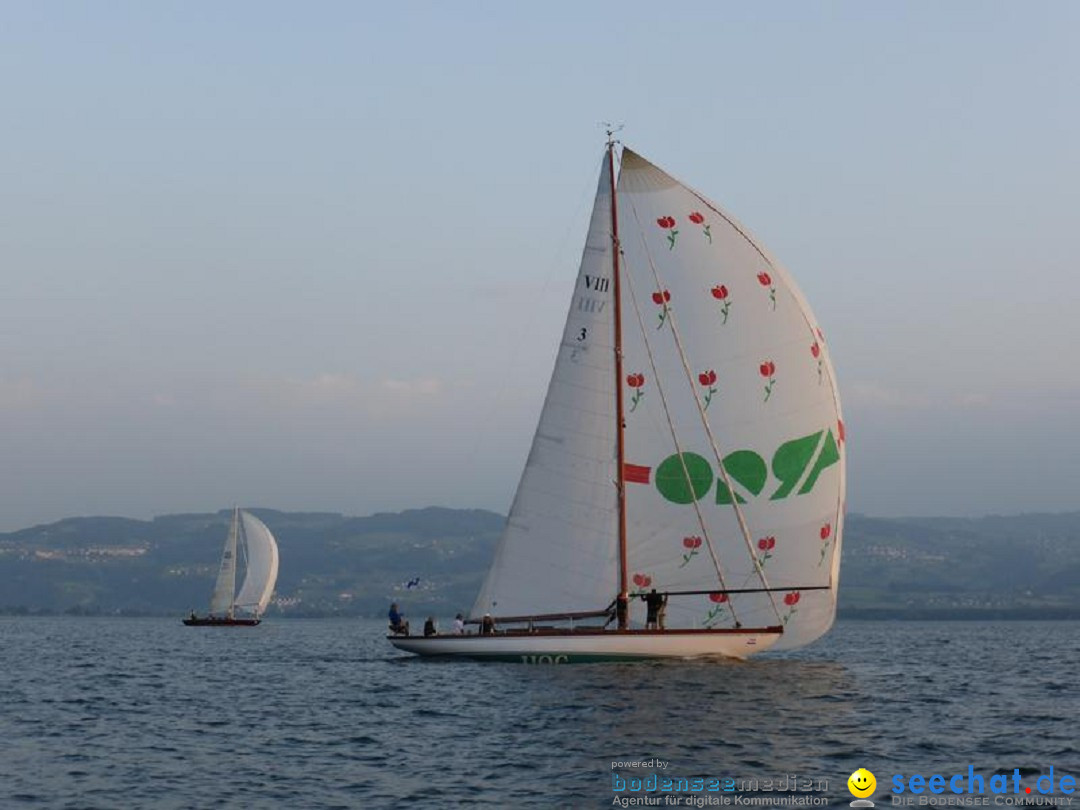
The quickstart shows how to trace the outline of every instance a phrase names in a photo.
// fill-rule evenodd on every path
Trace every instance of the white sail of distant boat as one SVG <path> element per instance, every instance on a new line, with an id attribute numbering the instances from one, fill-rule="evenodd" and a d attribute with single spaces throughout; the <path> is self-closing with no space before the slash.
<path id="1" fill-rule="evenodd" d="M 264 523 L 248 512 L 240 512 L 243 537 L 246 539 L 246 577 L 235 599 L 234 608 L 261 617 L 269 603 L 277 580 L 279 559 L 277 544 L 272 534 Z"/>
<path id="2" fill-rule="evenodd" d="M 576 285 L 545 403 L 502 538 L 469 620 L 490 616 L 497 631 L 466 636 L 390 637 L 391 643 L 409 652 L 535 662 L 718 654 L 735 657 L 807 644 L 827 631 L 835 618 L 845 494 L 845 439 L 837 386 L 824 334 L 792 278 L 754 237 L 720 207 L 626 148 L 616 182 L 614 142 L 608 143 Z M 641 617 L 644 596 L 664 615 Z"/>
<path id="3" fill-rule="evenodd" d="M 271 598 L 278 574 L 279 557 L 277 544 L 272 534 L 263 522 L 248 512 L 235 509 L 226 540 L 215 586 L 212 594 L 208 617 L 199 617 L 194 614 L 184 620 L 186 625 L 257 625 Z M 243 557 L 245 564 L 244 580 L 238 592 L 235 588 L 238 550 Z"/>

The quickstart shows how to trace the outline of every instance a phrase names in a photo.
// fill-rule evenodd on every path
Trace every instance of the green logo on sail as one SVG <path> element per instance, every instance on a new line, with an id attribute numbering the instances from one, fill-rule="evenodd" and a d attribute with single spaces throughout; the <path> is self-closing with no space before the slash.
<path id="1" fill-rule="evenodd" d="M 840 453 L 832 431 L 827 430 L 786 442 L 774 452 L 771 468 L 773 477 L 779 486 L 768 496 L 771 501 L 789 497 L 798 485 L 797 494 L 807 494 L 812 490 L 823 471 L 840 460 Z M 732 492 L 716 474 L 707 459 L 695 453 L 685 452 L 669 456 L 656 468 L 655 487 L 666 500 L 679 504 L 687 504 L 700 500 L 716 485 L 715 503 L 732 504 Z M 729 478 L 736 486 L 735 498 L 739 504 L 747 502 L 740 490 L 752 496 L 761 495 L 769 481 L 769 469 L 761 456 L 751 450 L 737 450 L 723 457 L 723 466 Z"/>

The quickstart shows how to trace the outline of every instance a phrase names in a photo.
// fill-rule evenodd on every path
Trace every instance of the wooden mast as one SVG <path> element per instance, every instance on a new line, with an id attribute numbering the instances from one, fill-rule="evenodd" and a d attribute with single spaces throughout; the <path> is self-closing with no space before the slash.
<path id="1" fill-rule="evenodd" d="M 625 630 L 629 628 L 628 583 L 625 485 L 624 441 L 623 366 L 621 315 L 620 266 L 619 260 L 621 249 L 619 240 L 614 159 L 614 131 L 608 129 L 607 153 L 611 200 L 611 227 L 613 258 L 614 333 L 616 409 L 617 465 L 616 481 L 618 506 L 619 593 L 617 597 L 616 608 L 619 630 Z"/>

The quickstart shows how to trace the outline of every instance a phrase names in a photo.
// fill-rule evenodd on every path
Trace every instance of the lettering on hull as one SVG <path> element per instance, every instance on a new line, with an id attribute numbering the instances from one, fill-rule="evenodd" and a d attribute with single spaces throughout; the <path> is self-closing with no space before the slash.
<path id="1" fill-rule="evenodd" d="M 551 655 L 547 654 L 524 654 L 520 656 L 522 663 L 531 664 L 561 664 L 569 662 L 569 656 L 562 654 Z"/>

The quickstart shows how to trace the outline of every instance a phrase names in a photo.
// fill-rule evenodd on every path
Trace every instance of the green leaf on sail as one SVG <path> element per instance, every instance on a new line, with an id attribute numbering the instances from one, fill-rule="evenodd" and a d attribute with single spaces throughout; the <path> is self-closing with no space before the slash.
<path id="1" fill-rule="evenodd" d="M 820 453 L 814 465 L 803 486 L 799 489 L 799 494 L 805 494 L 811 491 L 822 471 L 840 460 L 840 453 L 831 430 L 829 430 Z"/>
<path id="2" fill-rule="evenodd" d="M 696 454 L 687 452 L 670 456 L 657 467 L 655 482 L 657 488 L 667 500 L 680 504 L 688 504 L 701 498 L 711 487 L 714 477 L 711 467 L 706 459 Z"/>
<path id="3" fill-rule="evenodd" d="M 771 500 L 779 500 L 789 495 L 810 463 L 822 435 L 822 430 L 812 435 L 786 442 L 779 447 L 774 455 L 772 463 L 773 473 L 782 484 L 771 497 Z"/>
<path id="4" fill-rule="evenodd" d="M 764 487 L 767 479 L 768 471 L 765 462 L 757 453 L 747 450 L 740 450 L 729 454 L 723 459 L 724 468 L 730 478 L 754 495 L 758 495 Z M 717 484 L 716 504 L 732 504 L 732 495 L 728 487 L 724 484 L 723 480 L 719 480 Z M 736 493 L 738 503 L 746 503 L 745 499 Z"/>

